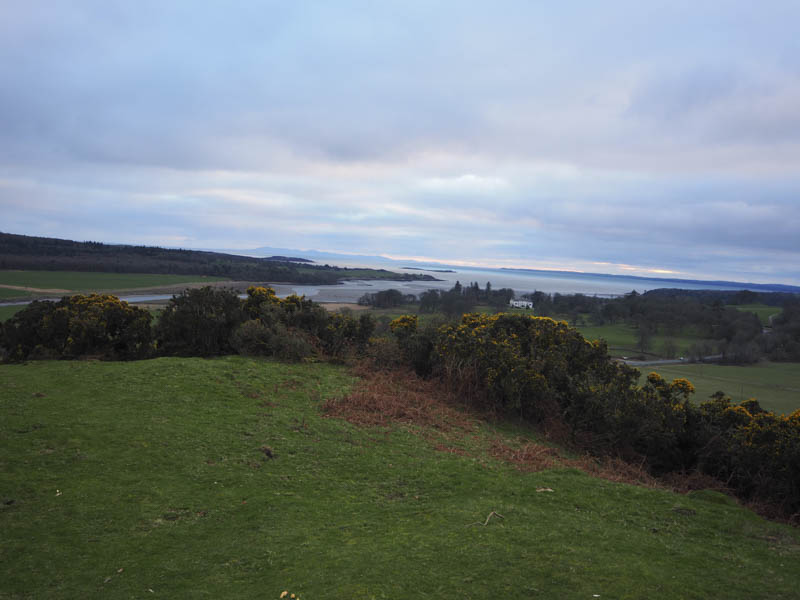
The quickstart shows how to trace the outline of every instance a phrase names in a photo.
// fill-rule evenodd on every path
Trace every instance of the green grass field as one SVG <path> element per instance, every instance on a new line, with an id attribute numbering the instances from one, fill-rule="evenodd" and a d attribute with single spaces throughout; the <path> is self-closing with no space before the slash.
<path id="1" fill-rule="evenodd" d="M 131 363 L 89 362 L 36 362 L 23 365 L 0 365 L 0 598 L 277 598 L 286 589 L 306 600 L 388 598 L 558 598 L 759 599 L 796 598 L 800 583 L 800 530 L 763 520 L 718 493 L 698 492 L 687 496 L 595 479 L 573 469 L 556 469 L 527 474 L 477 451 L 495 437 L 521 435 L 520 429 L 482 426 L 459 443 L 474 451 L 469 457 L 435 450 L 429 438 L 439 440 L 448 434 L 399 426 L 364 429 L 320 415 L 321 399 L 344 393 L 354 382 L 343 368 L 320 364 L 293 365 L 233 357 L 213 360 L 167 358 Z"/>
<path id="2" fill-rule="evenodd" d="M 653 367 L 643 367 L 641 383 L 649 372 L 656 371 L 666 379 L 685 378 L 692 382 L 696 390 L 695 398 L 698 402 L 708 400 L 710 396 L 718 390 L 722 390 L 737 402 L 753 397 L 757 398 L 763 407 L 775 412 L 788 414 L 800 408 L 800 363 L 772 363 L 766 362 L 751 366 L 735 366 L 708 364 L 669 365 Z"/>
<path id="3" fill-rule="evenodd" d="M 588 325 L 581 325 L 576 328 L 589 340 L 603 339 L 608 343 L 610 355 L 617 357 L 641 354 L 637 349 L 636 330 L 632 325 L 622 323 L 598 326 Z M 652 335 L 650 347 L 645 355 L 655 357 L 662 356 L 664 345 L 668 339 L 674 341 L 679 355 L 685 355 L 692 344 L 698 342 L 701 338 L 685 334 L 677 336 L 668 336 L 661 334 Z"/>
<path id="4" fill-rule="evenodd" d="M 7 271 L 0 271 L 0 284 L 45 289 L 65 289 L 71 291 L 85 291 L 116 290 L 174 285 L 202 281 L 221 281 L 225 278 L 181 275 L 143 274 L 130 274 L 87 272 L 55 271 Z M 0 288 L 1 297 L 11 297 L 31 294 L 27 292 Z"/>
<path id="5" fill-rule="evenodd" d="M 21 310 L 25 308 L 25 305 L 15 305 L 11 306 L 0 306 L 0 323 L 10 318 L 15 314 Z"/>
<path id="6" fill-rule="evenodd" d="M 732 305 L 728 306 L 738 310 L 755 313 L 759 318 L 763 325 L 769 325 L 769 317 L 781 313 L 781 307 L 770 306 L 763 304 L 750 304 L 748 305 Z"/>
<path id="7" fill-rule="evenodd" d="M 30 295 L 29 293 L 17 290 L 5 288 L 0 288 L 0 301 L 6 300 L 10 300 L 16 298 L 21 296 L 19 295 Z"/>

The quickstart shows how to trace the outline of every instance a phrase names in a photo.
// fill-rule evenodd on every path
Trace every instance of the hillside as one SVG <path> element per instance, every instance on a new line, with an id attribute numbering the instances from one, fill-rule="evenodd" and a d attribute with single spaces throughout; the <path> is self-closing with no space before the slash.
<path id="1" fill-rule="evenodd" d="M 402 408 L 400 396 L 387 395 L 387 406 L 399 406 L 378 416 L 373 426 L 356 426 L 332 415 L 345 403 L 323 401 L 343 397 L 359 383 L 344 368 L 325 364 L 290 365 L 264 360 L 230 357 L 212 360 L 167 358 L 127 363 L 62 361 L 0 366 L 0 457 L 0 525 L 5 540 L 0 549 L 0 598 L 115 598 L 148 597 L 278 598 L 285 589 L 305 599 L 378 598 L 714 598 L 724 589 L 726 598 L 795 598 L 800 582 L 800 534 L 796 529 L 765 521 L 716 492 L 676 493 L 592 478 L 517 426 L 483 422 L 431 400 L 422 384 L 408 392 L 416 404 Z"/>
<path id="2" fill-rule="evenodd" d="M 213 252 L 143 246 L 117 245 L 0 233 L 0 270 L 31 270 L 166 274 L 223 277 L 231 280 L 320 284 L 333 284 L 347 278 L 433 281 L 432 275 L 396 273 L 382 269 L 356 269 L 306 264 L 302 259 L 279 256 L 260 258 Z"/>

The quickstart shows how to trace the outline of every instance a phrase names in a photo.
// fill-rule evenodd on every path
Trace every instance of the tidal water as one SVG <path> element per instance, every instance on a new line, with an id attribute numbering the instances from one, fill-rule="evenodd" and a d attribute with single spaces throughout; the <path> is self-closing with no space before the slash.
<path id="1" fill-rule="evenodd" d="M 406 270 L 394 265 L 357 263 L 343 266 L 353 266 L 388 269 L 400 273 L 430 274 L 441 281 L 350 280 L 337 285 L 273 284 L 278 296 L 283 297 L 295 293 L 319 302 L 353 303 L 366 293 L 371 293 L 389 289 L 397 289 L 406 294 L 418 295 L 429 289 L 448 290 L 458 281 L 464 286 L 476 281 L 483 289 L 489 281 L 494 289 L 511 288 L 518 295 L 539 291 L 547 293 L 571 294 L 578 293 L 594 296 L 610 297 L 623 295 L 634 290 L 639 293 L 654 289 L 665 288 L 728 290 L 747 289 L 747 284 L 683 281 L 679 282 L 655 278 L 643 278 L 624 276 L 575 273 L 531 271 L 462 267 L 446 267 L 454 272 L 441 272 L 442 265 L 430 266 L 430 270 L 425 270 L 426 266 L 412 263 L 414 270 Z M 170 299 L 172 294 L 150 295 L 127 295 L 120 299 L 130 302 L 147 302 Z"/>
<path id="2" fill-rule="evenodd" d="M 580 293 L 593 296 L 610 297 L 623 295 L 634 290 L 639 293 L 660 288 L 734 290 L 747 288 L 747 284 L 720 284 L 684 281 L 678 282 L 654 278 L 638 278 L 622 276 L 589 274 L 460 267 L 447 268 L 454 272 L 440 272 L 444 268 L 439 265 L 428 271 L 414 263 L 414 270 L 405 270 L 396 266 L 388 267 L 384 264 L 359 264 L 346 266 L 367 266 L 373 268 L 385 268 L 402 273 L 429 274 L 442 281 L 374 281 L 354 280 L 331 286 L 288 285 L 275 287 L 279 295 L 285 295 L 288 287 L 293 292 L 321 302 L 356 302 L 363 294 L 394 288 L 404 293 L 417 295 L 429 289 L 449 290 L 458 281 L 464 286 L 476 281 L 483 289 L 489 281 L 494 289 L 511 288 L 519 295 L 536 291 L 565 294 Z"/>

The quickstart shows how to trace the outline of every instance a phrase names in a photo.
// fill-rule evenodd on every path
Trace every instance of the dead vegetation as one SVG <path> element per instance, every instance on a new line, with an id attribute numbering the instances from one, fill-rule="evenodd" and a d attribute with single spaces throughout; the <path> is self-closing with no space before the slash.
<path id="1" fill-rule="evenodd" d="M 363 363 L 353 368 L 360 381 L 348 396 L 326 400 L 321 407 L 326 417 L 343 419 L 358 426 L 373 427 L 385 427 L 398 423 L 413 426 L 413 430 L 427 439 L 437 451 L 464 456 L 487 454 L 492 458 L 506 462 L 525 472 L 535 472 L 555 468 L 576 468 L 595 478 L 653 488 L 664 488 L 684 493 L 699 489 L 727 491 L 720 482 L 696 473 L 672 474 L 668 479 L 656 479 L 648 473 L 644 463 L 635 464 L 616 457 L 598 457 L 585 453 L 568 453 L 556 447 L 540 443 L 521 437 L 496 436 L 487 442 L 479 442 L 478 426 L 493 417 L 479 412 L 461 400 L 461 396 L 437 381 L 421 379 L 411 371 L 402 369 L 385 370 Z M 563 437 L 557 423 L 553 427 L 543 426 L 544 438 L 558 442 Z"/>
<path id="2" fill-rule="evenodd" d="M 356 374 L 361 377 L 361 381 L 350 395 L 325 401 L 323 411 L 326 416 L 341 418 L 360 426 L 385 426 L 395 423 L 411 424 L 444 432 L 456 430 L 466 432 L 473 431 L 478 421 L 477 417 L 457 405 L 455 398 L 435 382 L 421 379 L 409 370 L 374 370 L 361 366 L 356 369 Z"/>

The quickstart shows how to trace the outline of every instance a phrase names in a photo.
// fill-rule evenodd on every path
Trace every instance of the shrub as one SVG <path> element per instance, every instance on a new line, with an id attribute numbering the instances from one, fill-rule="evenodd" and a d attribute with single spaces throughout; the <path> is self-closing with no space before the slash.
<path id="1" fill-rule="evenodd" d="M 435 345 L 435 361 L 450 382 L 469 381 L 484 391 L 493 408 L 515 412 L 525 419 L 540 421 L 546 417 L 579 421 L 581 401 L 606 387 L 614 385 L 617 378 L 622 377 L 624 383 L 628 383 L 632 376 L 609 361 L 605 343 L 587 341 L 574 329 L 552 319 L 525 315 L 500 314 L 496 315 L 466 314 L 459 325 L 446 325 L 440 328 Z"/>
<path id="2" fill-rule="evenodd" d="M 93 294 L 88 296 L 78 295 L 63 298 L 59 302 L 35 301 L 9 319 L 3 329 L 9 360 L 24 360 L 30 358 L 71 358 L 89 355 L 112 359 L 133 359 L 148 356 L 152 349 L 152 339 L 150 325 L 152 317 L 148 311 L 130 305 L 111 295 Z"/>
<path id="3" fill-rule="evenodd" d="M 330 314 L 321 306 L 303 297 L 292 295 L 281 301 L 271 288 L 251 287 L 244 303 L 245 309 L 251 319 L 238 328 L 231 340 L 232 345 L 238 352 L 263 354 L 298 360 L 310 357 L 323 351 L 333 358 L 340 358 L 354 351 L 364 351 L 375 326 L 371 315 L 363 314 L 356 320 L 349 313 Z"/>
<path id="4" fill-rule="evenodd" d="M 214 288 L 208 286 L 198 289 L 188 289 L 172 298 L 162 313 L 156 328 L 156 336 L 161 353 L 191 356 L 210 356 L 231 353 L 233 349 L 231 345 L 231 334 L 245 319 L 246 313 L 242 303 L 235 291 Z"/>
<path id="5" fill-rule="evenodd" d="M 263 356 L 271 354 L 271 344 L 272 332 L 268 326 L 263 323 L 260 319 L 251 319 L 242 323 L 234 332 L 231 337 L 231 345 L 236 352 L 241 355 L 252 356 Z"/>
<path id="6" fill-rule="evenodd" d="M 270 287 L 250 286 L 247 290 L 247 297 L 244 302 L 244 310 L 251 319 L 255 319 L 260 317 L 263 311 L 269 307 L 279 306 L 282 302 L 277 296 L 274 289 Z"/>
<path id="7" fill-rule="evenodd" d="M 388 337 L 378 337 L 370 339 L 365 351 L 365 355 L 373 367 L 380 369 L 392 369 L 400 366 L 406 363 L 406 359 L 398 344 L 396 339 Z"/>
<path id="8" fill-rule="evenodd" d="M 433 355 L 438 332 L 438 328 L 436 322 L 431 322 L 422 329 L 418 329 L 418 320 L 416 315 L 404 315 L 390 322 L 390 328 L 396 340 L 406 362 L 412 366 L 418 375 L 427 376 L 432 372 L 435 360 Z"/>
<path id="9" fill-rule="evenodd" d="M 494 315 L 464 314 L 460 324 L 420 329 L 415 316 L 402 316 L 391 323 L 394 338 L 405 362 L 413 364 L 419 373 L 430 369 L 469 397 L 481 399 L 491 410 L 516 414 L 531 422 L 546 422 L 550 432 L 566 432 L 574 443 L 596 454 L 613 454 L 645 464 L 653 475 L 662 475 L 674 472 L 698 472 L 716 478 L 735 490 L 741 497 L 771 504 L 779 515 L 800 519 L 800 410 L 787 417 L 763 410 L 755 399 L 735 404 L 721 392 L 698 406 L 690 402 L 695 389 L 685 378 L 668 382 L 655 372 L 648 375 L 646 384 L 638 388 L 639 371 L 610 359 L 604 342 L 587 342 L 576 330 L 547 318 L 504 314 Z M 388 348 L 375 347 L 370 351 L 388 354 Z M 709 350 L 698 347 L 697 355 Z M 425 344 L 432 343 L 432 352 Z"/>

